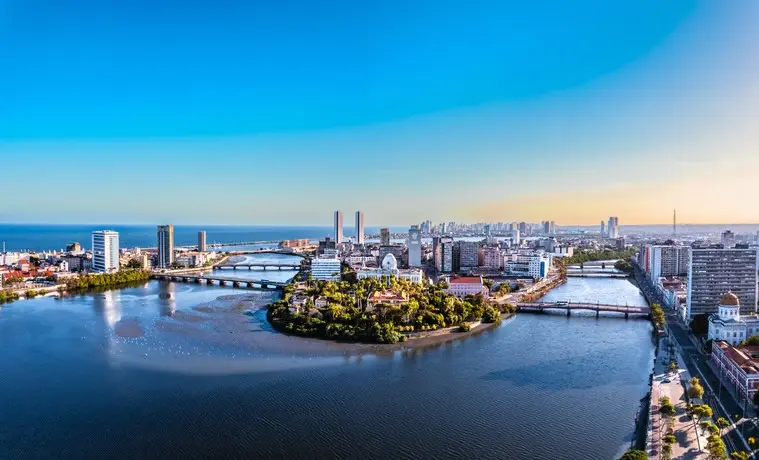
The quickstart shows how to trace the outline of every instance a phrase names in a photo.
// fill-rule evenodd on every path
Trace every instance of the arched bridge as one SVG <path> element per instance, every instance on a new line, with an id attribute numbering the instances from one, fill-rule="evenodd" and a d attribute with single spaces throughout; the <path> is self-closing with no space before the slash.
<path id="1" fill-rule="evenodd" d="M 600 316 L 600 312 L 605 312 L 624 313 L 626 319 L 630 315 L 640 315 L 647 316 L 651 313 L 649 307 L 592 303 L 582 303 L 560 302 L 523 302 L 517 304 L 517 310 L 528 312 L 543 312 L 547 310 L 562 310 L 566 311 L 567 316 L 570 316 L 572 311 L 588 311 L 596 313 L 596 317 Z"/>
<path id="2" fill-rule="evenodd" d="M 301 264 L 292 264 L 270 263 L 243 263 L 245 262 L 235 264 L 229 263 L 214 265 L 213 269 L 231 269 L 235 270 L 240 269 L 246 269 L 251 270 L 254 268 L 259 268 L 265 270 L 269 269 L 286 270 L 301 270 Z"/>
<path id="3" fill-rule="evenodd" d="M 178 282 L 184 282 L 200 284 L 217 284 L 221 286 L 231 285 L 237 288 L 243 287 L 262 290 L 272 290 L 279 289 L 287 285 L 287 282 L 282 282 L 266 280 L 248 280 L 211 275 L 179 274 L 157 274 L 153 276 L 157 279 Z"/>

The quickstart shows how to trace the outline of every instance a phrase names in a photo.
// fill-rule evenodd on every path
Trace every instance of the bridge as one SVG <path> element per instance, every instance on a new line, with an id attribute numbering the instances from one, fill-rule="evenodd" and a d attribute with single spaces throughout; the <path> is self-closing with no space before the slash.
<path id="1" fill-rule="evenodd" d="M 301 270 L 301 264 L 292 264 L 270 263 L 240 263 L 236 264 L 228 263 L 213 265 L 213 269 L 230 269 L 230 268 L 234 270 L 246 268 L 251 271 L 254 268 L 261 268 L 264 270 L 270 269 L 285 270 Z"/>
<path id="2" fill-rule="evenodd" d="M 215 283 L 221 286 L 225 286 L 229 284 L 237 288 L 245 287 L 254 289 L 265 290 L 274 290 L 279 289 L 287 285 L 287 282 L 283 282 L 264 280 L 247 280 L 220 276 L 210 275 L 176 274 L 154 274 L 155 279 L 178 282 L 182 282 L 211 285 Z"/>
<path id="3" fill-rule="evenodd" d="M 623 272 L 614 273 L 608 272 L 577 272 L 567 271 L 566 276 L 569 277 L 595 278 L 626 278 L 632 276 Z"/>
<path id="4" fill-rule="evenodd" d="M 517 304 L 517 311 L 532 312 L 542 313 L 547 310 L 562 310 L 566 311 L 567 316 L 571 316 L 571 311 L 586 311 L 595 312 L 598 318 L 601 312 L 605 312 L 624 313 L 626 319 L 631 315 L 640 315 L 647 316 L 651 313 L 649 307 L 592 303 L 580 303 L 560 302 L 523 302 Z"/>

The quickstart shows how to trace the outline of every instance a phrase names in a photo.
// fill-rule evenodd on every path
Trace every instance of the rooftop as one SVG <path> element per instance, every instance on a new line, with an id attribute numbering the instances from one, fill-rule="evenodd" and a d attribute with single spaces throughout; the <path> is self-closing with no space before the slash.
<path id="1" fill-rule="evenodd" d="M 736 364 L 747 374 L 759 374 L 759 346 L 737 346 L 735 347 L 724 341 L 718 341 L 713 343 L 719 346 L 725 355 Z"/>
<path id="2" fill-rule="evenodd" d="M 449 283 L 452 284 L 482 284 L 482 278 L 480 277 L 458 277 L 456 278 L 451 278 Z"/>

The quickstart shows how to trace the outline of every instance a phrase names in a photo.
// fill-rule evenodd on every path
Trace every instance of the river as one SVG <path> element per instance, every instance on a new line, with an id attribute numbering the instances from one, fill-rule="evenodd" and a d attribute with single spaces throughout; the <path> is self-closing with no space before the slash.
<path id="1" fill-rule="evenodd" d="M 149 282 L 139 287 L 63 298 L 39 298 L 5 305 L 0 313 L 0 459 L 53 458 L 415 458 L 612 459 L 629 447 L 640 399 L 645 395 L 654 351 L 648 321 L 619 318 L 521 314 L 480 335 L 436 347 L 378 355 L 347 353 L 329 343 L 282 336 L 266 326 L 264 312 L 255 310 L 272 294 L 252 294 L 243 302 L 218 299 L 251 291 L 191 284 Z M 639 301 L 637 288 L 622 279 L 572 279 L 549 294 L 551 299 Z M 237 270 L 238 275 L 248 277 L 257 273 Z"/>

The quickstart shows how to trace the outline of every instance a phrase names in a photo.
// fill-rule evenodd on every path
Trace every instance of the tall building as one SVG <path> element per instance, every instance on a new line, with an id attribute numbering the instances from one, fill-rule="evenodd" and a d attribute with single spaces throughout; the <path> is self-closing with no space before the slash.
<path id="1" fill-rule="evenodd" d="M 485 224 L 484 227 L 484 232 L 486 237 L 490 237 L 491 235 L 491 225 L 489 224 Z"/>
<path id="2" fill-rule="evenodd" d="M 488 269 L 495 270 L 501 270 L 503 266 L 503 251 L 499 248 L 495 246 L 489 246 L 484 248 L 483 249 L 483 261 L 482 266 Z"/>
<path id="3" fill-rule="evenodd" d="M 410 268 L 421 267 L 421 249 L 422 245 L 421 240 L 421 231 L 418 225 L 412 225 L 409 230 L 408 245 L 408 264 Z"/>
<path id="4" fill-rule="evenodd" d="M 747 314 L 756 313 L 757 299 L 757 249 L 692 248 L 690 252 L 688 274 L 686 308 L 686 319 L 691 320 L 695 315 L 715 313 L 722 297 L 727 291 L 731 292 L 740 298 Z"/>
<path id="5" fill-rule="evenodd" d="M 458 241 L 458 267 L 460 271 L 468 271 L 479 265 L 479 243 L 472 241 Z"/>
<path id="6" fill-rule="evenodd" d="M 341 263 L 339 259 L 335 258 L 316 258 L 311 261 L 311 271 L 312 279 L 316 280 L 333 281 L 338 281 L 341 277 Z"/>
<path id="7" fill-rule="evenodd" d="M 542 223 L 542 227 L 543 233 L 548 234 L 550 233 L 550 221 L 543 221 Z"/>
<path id="8" fill-rule="evenodd" d="M 162 225 L 158 226 L 157 231 L 158 262 L 157 265 L 160 268 L 168 268 L 173 264 L 175 259 L 174 250 L 174 226 L 171 224 L 167 225 Z"/>
<path id="9" fill-rule="evenodd" d="M 92 270 L 99 273 L 108 273 L 118 271 L 119 267 L 119 235 L 117 232 L 108 230 L 92 231 L 92 251 L 93 255 L 92 262 Z"/>
<path id="10" fill-rule="evenodd" d="M 390 232 L 389 228 L 381 228 L 380 231 L 380 245 L 383 246 L 389 246 L 391 241 L 390 236 Z"/>
<path id="11" fill-rule="evenodd" d="M 361 211 L 356 211 L 355 216 L 355 242 L 358 244 L 364 244 L 365 240 L 364 235 L 364 213 Z"/>
<path id="12" fill-rule="evenodd" d="M 724 248 L 729 249 L 734 248 L 736 244 L 736 236 L 731 230 L 727 230 L 721 234 L 721 242 Z"/>
<path id="13" fill-rule="evenodd" d="M 600 224 L 600 235 L 605 238 L 606 234 L 605 222 L 601 221 Z"/>
<path id="14" fill-rule="evenodd" d="M 206 231 L 199 231 L 198 234 L 198 251 L 201 252 L 206 252 L 207 250 L 206 237 Z"/>
<path id="15" fill-rule="evenodd" d="M 550 221 L 549 224 L 549 233 L 551 234 L 555 234 L 556 232 L 556 230 L 555 221 Z"/>
<path id="16" fill-rule="evenodd" d="M 610 217 L 608 222 L 607 231 L 608 235 L 607 236 L 611 239 L 615 239 L 619 237 L 619 230 L 618 217 Z"/>
<path id="17" fill-rule="evenodd" d="M 322 255 L 329 251 L 336 251 L 336 242 L 328 237 L 326 236 L 324 240 L 320 240 L 317 251 L 317 255 Z"/>
<path id="18" fill-rule="evenodd" d="M 343 213 L 339 210 L 334 212 L 334 236 L 336 244 L 341 244 L 343 241 Z"/>
<path id="19" fill-rule="evenodd" d="M 518 230 L 520 234 L 525 235 L 527 234 L 527 224 L 524 222 L 520 222 L 518 225 Z"/>
<path id="20" fill-rule="evenodd" d="M 452 237 L 435 237 L 433 240 L 433 255 L 435 263 L 435 267 L 438 272 L 449 273 L 453 271 L 453 247 L 454 245 Z"/>

